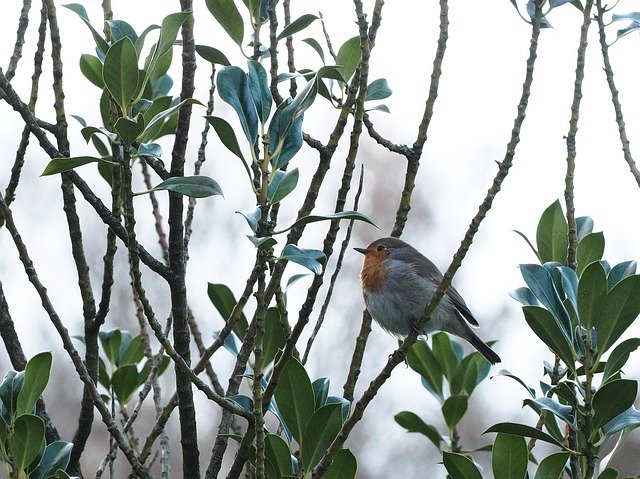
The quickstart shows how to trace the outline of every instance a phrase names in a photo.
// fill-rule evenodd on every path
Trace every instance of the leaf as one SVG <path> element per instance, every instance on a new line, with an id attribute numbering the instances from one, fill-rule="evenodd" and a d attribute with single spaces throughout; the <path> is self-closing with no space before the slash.
<path id="1" fill-rule="evenodd" d="M 273 233 L 276 234 L 283 233 L 291 229 L 315 222 L 329 220 L 341 220 L 346 219 L 363 221 L 378 228 L 372 220 L 362 213 L 355 211 L 344 211 L 342 212 L 324 215 L 311 215 L 300 218 L 287 228 Z"/>
<path id="2" fill-rule="evenodd" d="M 246 161 L 243 156 L 234 131 L 231 125 L 225 120 L 221 118 L 213 116 L 205 116 L 205 118 L 214 129 L 218 135 L 224 146 L 236 156 L 246 163 Z"/>
<path id="3" fill-rule="evenodd" d="M 380 100 L 387 98 L 392 95 L 392 91 L 389 87 L 386 79 L 382 78 L 373 81 L 372 83 L 368 85 L 366 94 L 365 101 L 369 101 Z"/>
<path id="4" fill-rule="evenodd" d="M 609 272 L 607 277 L 608 281 L 608 289 L 610 290 L 614 286 L 621 280 L 636 273 L 637 262 L 633 261 L 625 261 L 627 262 L 620 263 L 614 266 Z"/>
<path id="5" fill-rule="evenodd" d="M 443 381 L 443 375 L 441 367 L 438 361 L 434 356 L 432 351 L 424 341 L 416 341 L 407 354 L 406 360 L 409 366 L 420 375 L 426 382 L 430 391 L 442 404 L 444 401 L 442 379 Z"/>
<path id="6" fill-rule="evenodd" d="M 269 307 L 266 312 L 263 342 L 263 356 L 264 364 L 269 364 L 274 360 L 278 351 L 285 348 L 284 347 L 286 339 L 285 337 L 285 333 L 280 321 L 280 314 L 277 307 Z"/>
<path id="7" fill-rule="evenodd" d="M 360 61 L 361 53 L 359 36 L 355 36 L 347 40 L 339 49 L 336 60 L 336 65 L 340 67 L 343 78 L 347 81 L 352 77 Z"/>
<path id="8" fill-rule="evenodd" d="M 523 386 L 531 396 L 533 398 L 535 398 L 535 390 L 527 385 L 522 379 L 508 371 L 503 369 L 499 371 L 498 375 L 504 376 L 510 378 L 514 380 Z"/>
<path id="9" fill-rule="evenodd" d="M 103 80 L 106 87 L 114 100 L 120 107 L 124 113 L 127 112 L 131 102 L 137 93 L 139 72 L 137 63 L 138 61 L 135 47 L 129 38 L 125 37 L 113 44 L 108 50 L 104 60 L 103 73 Z"/>
<path id="10" fill-rule="evenodd" d="M 433 335 L 432 340 L 432 350 L 434 355 L 442 367 L 443 373 L 448 382 L 451 382 L 458 368 L 460 360 L 456 355 L 452 346 L 452 342 L 447 334 L 442 332 L 440 332 Z"/>
<path id="11" fill-rule="evenodd" d="M 277 41 L 287 37 L 291 36 L 307 27 L 320 17 L 310 14 L 305 14 L 292 22 L 283 29 L 281 33 L 277 37 Z"/>
<path id="12" fill-rule="evenodd" d="M 248 84 L 260 122 L 265 124 L 270 114 L 271 108 L 273 101 L 272 95 L 269 86 L 269 82 L 266 71 L 260 63 L 254 60 L 248 60 Z"/>
<path id="13" fill-rule="evenodd" d="M 527 4 L 527 11 L 530 16 L 531 20 L 533 21 L 535 17 L 535 5 L 534 0 L 529 0 Z M 549 22 L 544 15 L 540 18 L 540 28 L 552 28 L 552 26 Z"/>
<path id="14" fill-rule="evenodd" d="M 47 479 L 54 478 L 53 474 L 57 471 L 66 469 L 70 459 L 71 452 L 74 444 L 61 441 L 54 441 L 46 446 L 40 462 L 35 470 L 31 474 L 31 479 Z"/>
<path id="15" fill-rule="evenodd" d="M 540 307 L 532 306 L 524 306 L 523 311 L 528 324 L 534 332 L 553 352 L 559 356 L 568 367 L 573 367 L 575 361 L 574 354 L 571 343 L 566 339 L 565 335 L 560 329 L 555 319 L 548 310 Z"/>
<path id="16" fill-rule="evenodd" d="M 73 3 L 71 4 L 66 4 L 62 6 L 74 12 L 83 20 L 90 30 L 94 39 L 96 45 L 100 51 L 105 55 L 109 48 L 110 47 L 98 31 L 91 25 L 86 11 L 84 7 L 80 4 Z"/>
<path id="17" fill-rule="evenodd" d="M 453 395 L 446 399 L 442 407 L 442 412 L 446 423 L 450 430 L 454 428 L 459 422 L 467 411 L 468 403 L 468 397 L 465 393 L 460 395 Z"/>
<path id="18" fill-rule="evenodd" d="M 127 345 L 123 348 L 124 344 L 121 344 L 120 351 L 119 365 L 138 364 L 144 357 L 144 348 L 142 342 L 142 338 L 139 334 L 131 339 Z"/>
<path id="19" fill-rule="evenodd" d="M 451 479 L 482 479 L 482 476 L 476 465 L 467 457 L 461 454 L 443 451 L 443 463 Z"/>
<path id="20" fill-rule="evenodd" d="M 324 52 L 322 47 L 316 39 L 312 38 L 306 38 L 302 40 L 302 41 L 306 43 L 313 48 L 320 57 L 324 65 L 325 59 Z"/>
<path id="21" fill-rule="evenodd" d="M 127 146 L 131 146 L 132 143 L 137 140 L 140 135 L 143 131 L 145 126 L 143 115 L 139 114 L 135 121 L 131 119 L 124 117 L 119 118 L 113 126 L 122 140 Z"/>
<path id="22" fill-rule="evenodd" d="M 293 244 L 287 244 L 284 248 L 279 258 L 277 259 L 283 259 L 297 263 L 312 271 L 314 274 L 319 275 L 322 273 L 323 265 L 326 261 L 326 256 L 322 251 L 313 249 L 307 249 L 301 248 Z"/>
<path id="23" fill-rule="evenodd" d="M 294 118 L 295 110 L 291 109 L 292 100 L 288 98 L 278 106 L 269 126 L 269 151 L 274 169 L 279 169 L 284 167 L 295 155 L 303 145 L 302 128 L 303 117 L 302 113 Z"/>
<path id="24" fill-rule="evenodd" d="M 33 411 L 36 403 L 48 383 L 51 368 L 52 358 L 51 352 L 43 352 L 31 358 L 26 365 L 24 372 L 24 381 L 17 397 L 16 415 L 29 414 Z"/>
<path id="25" fill-rule="evenodd" d="M 328 448 L 339 432 L 342 424 L 341 404 L 326 404 L 313 413 L 304 432 L 300 446 L 300 455 L 304 469 L 308 471 L 312 470 L 319 462 Z"/>
<path id="26" fill-rule="evenodd" d="M 632 406 L 635 400 L 637 392 L 637 383 L 635 380 L 621 379 L 608 382 L 598 389 L 593 397 L 593 408 L 594 412 L 592 424 L 595 431 L 627 410 Z"/>
<path id="27" fill-rule="evenodd" d="M 529 288 L 525 287 L 521 287 L 509 293 L 509 296 L 519 302 L 523 305 L 528 306 L 539 306 L 540 304 L 533 294 Z"/>
<path id="28" fill-rule="evenodd" d="M 244 35 L 244 27 L 242 18 L 233 0 L 206 0 L 205 3 L 210 12 L 227 33 L 238 46 L 242 46 Z"/>
<path id="29" fill-rule="evenodd" d="M 578 243 L 576 255 L 577 265 L 577 272 L 579 276 L 586 266 L 592 262 L 601 260 L 604 252 L 605 244 L 604 234 L 601 231 L 596 233 L 591 233 L 587 235 Z"/>
<path id="30" fill-rule="evenodd" d="M 610 436 L 624 429 L 632 429 L 640 426 L 640 411 L 636 410 L 632 405 L 629 409 L 618 415 L 602 427 L 602 431 L 606 436 Z"/>
<path id="31" fill-rule="evenodd" d="M 252 231 L 256 233 L 258 228 L 260 219 L 262 215 L 262 211 L 260 207 L 257 207 L 254 211 L 246 213 L 238 211 L 236 212 L 244 217 Z"/>
<path id="32" fill-rule="evenodd" d="M 154 157 L 159 159 L 162 155 L 162 149 L 160 145 L 156 143 L 140 143 L 138 150 L 138 155 L 141 156 Z"/>
<path id="33" fill-rule="evenodd" d="M 161 129 L 168 124 L 175 113 L 177 114 L 180 109 L 184 106 L 196 104 L 203 105 L 197 100 L 191 98 L 182 101 L 163 110 L 154 115 L 148 122 L 144 133 L 142 141 L 147 142 L 160 137 L 163 133 Z M 155 113 L 156 110 L 153 106 L 149 111 L 153 111 Z M 145 115 L 146 119 L 149 115 Z M 172 130 L 176 130 L 174 126 Z"/>
<path id="34" fill-rule="evenodd" d="M 606 469 L 602 471 L 598 477 L 598 479 L 617 479 L 619 475 L 619 473 L 614 469 L 610 468 L 606 468 Z"/>
<path id="35" fill-rule="evenodd" d="M 355 479 L 357 472 L 357 459 L 349 449 L 341 449 L 336 453 L 334 460 L 323 475 L 323 479 Z"/>
<path id="36" fill-rule="evenodd" d="M 539 411 L 540 409 L 549 411 L 575 430 L 576 428 L 576 418 L 572 407 L 567 405 L 563 405 L 548 397 L 541 397 L 534 399 L 525 399 L 524 404 L 532 406 L 534 410 Z"/>
<path id="37" fill-rule="evenodd" d="M 130 24 L 125 21 L 121 20 L 108 20 L 107 22 L 110 28 L 112 42 L 116 42 L 122 38 L 127 37 L 135 44 L 138 39 L 138 35 Z"/>
<path id="38" fill-rule="evenodd" d="M 254 245 L 258 250 L 260 250 L 273 247 L 278 242 L 272 237 L 259 237 L 247 235 L 247 237 Z"/>
<path id="39" fill-rule="evenodd" d="M 579 243 L 584 237 L 593 232 L 594 223 L 592 218 L 588 216 L 583 216 L 581 217 L 577 217 L 576 219 L 577 239 Z"/>
<path id="40" fill-rule="evenodd" d="M 237 303 L 233 293 L 229 287 L 223 284 L 208 283 L 207 293 L 210 300 L 225 322 L 230 318 L 234 307 Z M 239 317 L 232 328 L 236 335 L 242 340 L 243 340 L 248 324 L 245 314 L 241 312 Z"/>
<path id="41" fill-rule="evenodd" d="M 418 416 L 414 413 L 409 411 L 402 411 L 394 416 L 395 421 L 402 427 L 406 429 L 410 433 L 419 433 L 425 436 L 439 449 L 444 440 L 436 428 L 427 424 Z"/>
<path id="42" fill-rule="evenodd" d="M 615 342 L 629 327 L 640 313 L 640 274 L 627 277 L 616 284 L 607 295 L 604 301 L 599 315 L 593 325 L 597 332 L 598 354 L 600 356 L 610 348 Z"/>
<path id="43" fill-rule="evenodd" d="M 491 365 L 479 352 L 473 352 L 462 360 L 451 382 L 450 387 L 453 394 L 465 393 L 469 396 L 480 382 L 488 375 Z"/>
<path id="44" fill-rule="evenodd" d="M 561 282 L 561 287 L 570 303 L 574 311 L 578 311 L 577 301 L 578 291 L 578 276 L 574 270 L 566 266 L 557 266 L 554 271 L 560 274 Z"/>
<path id="45" fill-rule="evenodd" d="M 552 454 L 543 459 L 538 466 L 534 479 L 559 479 L 564 472 L 564 468 L 568 461 L 571 454 L 568 452 L 563 451 Z"/>
<path id="46" fill-rule="evenodd" d="M 269 185 L 267 192 L 267 197 L 271 204 L 277 204 L 288 195 L 296 188 L 299 177 L 298 167 L 292 170 L 287 172 L 281 170 L 277 170 L 273 179 Z"/>
<path id="47" fill-rule="evenodd" d="M 204 60 L 208 61 L 213 64 L 218 64 L 224 66 L 230 66 L 231 64 L 227 58 L 224 53 L 217 49 L 206 45 L 195 45 L 196 51 Z"/>
<path id="48" fill-rule="evenodd" d="M 568 244 L 568 227 L 560 202 L 556 199 L 543 213 L 537 226 L 536 239 L 538 253 L 541 263 L 545 263 L 551 261 L 557 261 L 565 265 L 567 256 Z"/>
<path id="49" fill-rule="evenodd" d="M 101 89 L 105 87 L 103 79 L 103 66 L 101 61 L 95 56 L 87 54 L 82 54 L 80 58 L 79 64 L 82 74 L 94 85 Z"/>
<path id="50" fill-rule="evenodd" d="M 579 281 L 578 290 L 578 315 L 583 326 L 588 330 L 598 322 L 598 318 L 603 304 L 607 294 L 607 284 L 606 273 L 603 266 L 600 262 L 594 262 L 587 266 L 582 273 Z"/>
<path id="51" fill-rule="evenodd" d="M 540 430 L 530 426 L 516 423 L 502 422 L 494 425 L 487 429 L 483 434 L 491 432 L 501 433 L 532 438 L 549 443 L 565 449 L 561 443 L 546 433 Z"/>
<path id="52" fill-rule="evenodd" d="M 315 410 L 326 404 L 328 396 L 329 390 L 330 382 L 328 378 L 320 378 L 313 381 L 312 386 L 314 392 L 315 402 Z"/>
<path id="53" fill-rule="evenodd" d="M 139 385 L 138 382 L 138 371 L 136 366 L 132 364 L 128 364 L 117 368 L 113 374 L 111 380 L 115 395 L 122 406 L 126 405 Z"/>
<path id="54" fill-rule="evenodd" d="M 635 351 L 640 345 L 640 338 L 631 338 L 624 341 L 614 348 L 606 362 L 602 381 L 605 383 L 610 378 L 622 369 L 628 360 L 631 352 Z"/>
<path id="55" fill-rule="evenodd" d="M 243 409 L 248 412 L 252 412 L 254 408 L 253 405 L 253 399 L 245 395 L 238 394 L 227 397 L 233 401 L 239 406 Z"/>
<path id="56" fill-rule="evenodd" d="M 492 467 L 495 479 L 523 479 L 527 472 L 528 457 L 529 453 L 524 438 L 520 436 L 512 436 L 507 434 L 499 433 L 495 439 L 492 451 Z"/>
<path id="57" fill-rule="evenodd" d="M 258 117 L 249 86 L 247 75 L 239 68 L 235 66 L 223 67 L 217 74 L 217 82 L 218 92 L 223 101 L 229 104 L 236 112 L 245 135 L 251 145 L 256 142 L 258 129 Z"/>
<path id="58" fill-rule="evenodd" d="M 81 157 L 61 158 L 54 158 L 48 163 L 41 175 L 42 176 L 49 176 L 65 172 L 86 164 L 102 161 L 103 159 L 90 156 L 79 156 Z"/>
<path id="59" fill-rule="evenodd" d="M 277 472 L 280 476 L 285 475 L 292 475 L 293 473 L 291 454 L 289 447 L 285 441 L 281 437 L 274 434 L 267 434 L 265 438 L 265 456 L 274 466 L 277 470 Z"/>
<path id="60" fill-rule="evenodd" d="M 180 177 L 172 177 L 162 182 L 150 190 L 142 193 L 135 193 L 138 195 L 152 191 L 167 190 L 176 193 L 195 198 L 201 198 L 218 195 L 224 197 L 222 190 L 216 181 L 206 176 L 198 176 Z"/>
<path id="61" fill-rule="evenodd" d="M 13 423 L 13 432 L 8 439 L 8 444 L 15 467 L 18 471 L 24 471 L 38 455 L 43 445 L 45 428 L 43 420 L 37 416 L 29 414 L 24 414 L 17 417 Z"/>
<path id="62" fill-rule="evenodd" d="M 295 439 L 300 444 L 304 433 L 314 412 L 314 399 L 312 386 L 306 371 L 300 362 L 293 357 L 286 364 L 281 374 L 280 379 L 275 389 L 274 394 L 278 408 L 285 423 Z"/>

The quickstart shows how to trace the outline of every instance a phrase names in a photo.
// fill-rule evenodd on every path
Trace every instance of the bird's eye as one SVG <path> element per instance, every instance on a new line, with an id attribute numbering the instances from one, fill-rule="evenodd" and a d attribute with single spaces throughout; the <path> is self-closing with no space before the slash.
<path id="1" fill-rule="evenodd" d="M 378 245 L 380 246 L 377 246 L 376 250 L 378 251 L 382 251 L 386 249 L 387 248 L 383 245 Z"/>

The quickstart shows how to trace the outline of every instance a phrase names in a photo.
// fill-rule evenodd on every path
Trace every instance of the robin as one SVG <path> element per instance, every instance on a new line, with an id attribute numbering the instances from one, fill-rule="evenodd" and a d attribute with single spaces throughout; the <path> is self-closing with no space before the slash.
<path id="1" fill-rule="evenodd" d="M 415 323 L 422 317 L 427 304 L 434 294 L 443 277 L 435 264 L 406 242 L 396 238 L 389 237 L 376 240 L 366 248 L 353 248 L 365 256 L 360 274 L 360 280 L 367 309 L 375 321 L 388 332 L 399 337 L 406 337 L 411 331 Z M 500 357 L 474 333 L 467 322 L 478 327 L 478 323 L 455 288 L 450 286 L 429 320 L 423 327 L 421 333 L 426 334 L 436 331 L 444 331 L 465 339 L 492 364 L 500 362 Z"/>

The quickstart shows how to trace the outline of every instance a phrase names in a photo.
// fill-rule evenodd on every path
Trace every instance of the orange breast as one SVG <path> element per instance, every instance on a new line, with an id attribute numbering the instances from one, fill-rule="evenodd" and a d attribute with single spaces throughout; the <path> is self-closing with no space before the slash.
<path id="1" fill-rule="evenodd" d="M 366 255 L 363 264 L 360 274 L 361 285 L 365 294 L 379 292 L 382 288 L 386 280 L 388 272 L 386 267 L 382 265 L 382 263 L 388 254 L 381 252 L 371 252 Z"/>

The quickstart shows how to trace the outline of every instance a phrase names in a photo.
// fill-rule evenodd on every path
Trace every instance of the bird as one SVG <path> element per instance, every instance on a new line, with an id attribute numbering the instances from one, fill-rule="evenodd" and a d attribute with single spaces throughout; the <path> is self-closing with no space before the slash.
<path id="1" fill-rule="evenodd" d="M 443 276 L 434 263 L 409 244 L 397 238 L 387 237 L 376 240 L 365 248 L 353 248 L 364 256 L 360 277 L 360 281 L 366 307 L 372 317 L 381 327 L 394 336 L 403 338 L 409 335 L 414 326 L 422 317 L 426 308 Z M 420 332 L 423 336 L 436 331 L 444 331 L 465 339 L 492 364 L 500 362 L 500 357 L 476 335 L 469 325 L 479 326 L 477 321 L 456 289 L 451 285 L 446 291 L 438 306 Z"/>

